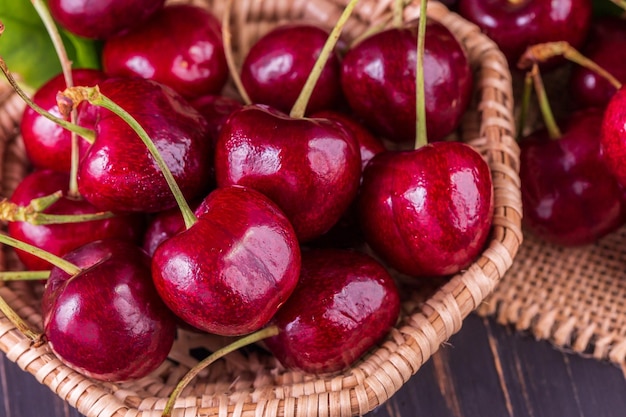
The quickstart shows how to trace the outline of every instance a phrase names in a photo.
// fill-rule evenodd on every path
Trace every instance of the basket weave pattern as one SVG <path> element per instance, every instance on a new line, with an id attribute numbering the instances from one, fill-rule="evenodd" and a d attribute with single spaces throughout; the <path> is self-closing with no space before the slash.
<path id="1" fill-rule="evenodd" d="M 285 370 L 270 356 L 260 351 L 237 352 L 211 366 L 185 390 L 176 405 L 174 416 L 348 416 L 365 414 L 391 397 L 450 336 L 459 330 L 465 317 L 479 306 L 510 267 L 522 241 L 521 224 L 521 203 L 518 171 L 519 151 L 514 139 L 513 104 L 511 78 L 505 59 L 496 46 L 475 27 L 438 3 L 430 3 L 428 11 L 429 16 L 447 26 L 465 47 L 475 74 L 475 94 L 473 106 L 465 115 L 462 128 L 463 139 L 483 155 L 491 167 L 495 191 L 495 207 L 491 239 L 481 257 L 467 269 L 428 295 L 417 289 L 403 305 L 401 320 L 386 339 L 351 368 L 339 374 L 318 376 Z M 203 346 L 209 350 L 227 343 L 225 339 L 181 331 L 168 360 L 156 372 L 141 380 L 117 384 L 94 381 L 64 366 L 45 345 L 36 348 L 3 317 L 0 321 L 0 348 L 8 357 L 86 416 L 159 416 L 173 387 L 196 361 L 188 352 L 192 348 Z M 341 0 L 249 1 L 234 2 L 231 21 L 234 44 L 240 58 L 254 40 L 279 22 L 302 20 L 332 26 L 346 2 Z M 23 105 L 17 97 L 4 89 L 0 94 L 0 146 L 3 195 L 7 197 L 28 168 L 17 128 Z M 379 23 L 389 21 L 392 1 L 362 0 L 345 30 L 347 40 L 354 39 Z M 13 283 L 5 286 L 0 283 L 0 295 L 35 328 L 41 329 L 38 297 L 26 283 Z M 223 13 L 226 1 L 192 1 L 210 8 L 218 17 Z M 5 269 L 20 268 L 10 250 L 2 260 Z M 406 9 L 405 18 L 412 19 L 418 15 L 418 5 L 412 4 Z"/>

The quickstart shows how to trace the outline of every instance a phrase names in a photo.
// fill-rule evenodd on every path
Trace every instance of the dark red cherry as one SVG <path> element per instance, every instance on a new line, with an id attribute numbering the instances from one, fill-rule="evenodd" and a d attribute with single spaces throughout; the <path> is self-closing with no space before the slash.
<path id="1" fill-rule="evenodd" d="M 137 76 L 154 80 L 169 86 L 185 97 L 192 98 L 208 94 L 216 94 L 220 92 L 228 79 L 228 69 L 222 43 L 220 23 L 210 12 L 201 7 L 187 4 L 176 4 L 167 6 L 159 11 L 146 22 L 123 35 L 108 39 L 102 53 L 102 63 L 105 73 L 111 76 Z"/>
<path id="2" fill-rule="evenodd" d="M 241 69 L 241 79 L 244 87 L 253 102 L 269 105 L 284 112 L 289 113 L 305 83 L 328 37 L 328 32 L 316 26 L 305 24 L 288 24 L 277 27 L 258 40 L 252 47 L 246 56 Z M 341 101 L 340 66 L 337 54 L 331 54 L 315 86 L 307 106 L 307 112 L 311 113 L 319 110 L 335 108 Z"/>
<path id="3" fill-rule="evenodd" d="M 418 276 L 439 276 L 453 274 L 470 265 L 483 249 L 490 232 L 493 209 L 493 188 L 489 166 L 479 153 L 466 144 L 455 142 L 435 142 L 411 151 L 394 152 L 390 151 L 376 155 L 365 168 L 358 206 L 361 226 L 367 242 L 373 250 L 394 268 L 409 275 Z"/>
<path id="4" fill-rule="evenodd" d="M 169 311 L 160 299 L 151 280 L 149 257 L 136 246 L 128 242 L 117 240 L 102 240 L 85 245 L 65 255 L 65 259 L 83 270 L 78 275 L 71 276 L 56 267 L 52 269 L 43 297 L 42 308 L 45 335 L 49 345 L 62 362 L 81 373 L 95 379 L 107 381 L 122 381 L 144 377 L 157 368 L 166 358 L 173 344 L 176 328 L 174 315 Z"/>
<path id="5" fill-rule="evenodd" d="M 148 133 L 165 161 L 186 198 L 191 200 L 205 196 L 213 182 L 212 173 L 213 152 L 206 120 L 181 96 L 168 87 L 154 81 L 137 78 L 113 78 L 100 84 L 101 92 L 131 114 Z M 95 206 L 102 210 L 137 212 L 158 212 L 173 207 L 176 203 L 161 171 L 144 144 L 126 122 L 108 110 L 99 107 L 99 116 L 96 126 L 96 139 L 81 162 L 78 174 L 78 184 L 81 195 Z"/>
<path id="6" fill-rule="evenodd" d="M 620 187 L 601 158 L 599 138 L 603 112 L 599 109 L 584 109 L 573 114 L 565 121 L 560 123 L 562 136 L 557 139 L 551 139 L 546 129 L 541 129 L 524 138 L 521 143 L 521 160 L 520 171 L 522 198 L 524 209 L 524 224 L 537 235 L 547 241 L 561 245 L 573 246 L 591 243 L 619 227 L 626 221 L 626 208 Z"/>
<path id="7" fill-rule="evenodd" d="M 10 236 L 50 252 L 58 256 L 62 256 L 78 247 L 93 241 L 108 238 L 117 238 L 131 242 L 138 243 L 142 236 L 144 225 L 143 216 L 139 215 L 119 214 L 112 218 L 94 221 L 72 223 L 37 225 L 26 222 L 9 222 L 8 227 L 8 232 Z M 11 201 L 21 206 L 27 206 L 32 199 L 46 196 L 58 191 L 64 191 L 64 196 L 43 212 L 49 214 L 70 215 L 96 213 L 101 211 L 85 200 L 68 197 L 66 192 L 69 182 L 69 174 L 48 170 L 40 170 L 32 173 L 25 177 L 17 187 L 11 197 Z M 18 257 L 29 270 L 46 270 L 52 266 L 46 261 L 24 252 L 17 250 Z"/>
<path id="8" fill-rule="evenodd" d="M 124 32 L 150 18 L 155 12 L 163 7 L 165 0 L 49 0 L 48 6 L 53 17 L 59 24 L 72 33 L 83 37 L 97 39 L 106 39 Z"/>
<path id="9" fill-rule="evenodd" d="M 591 22 L 592 10 L 592 0 L 458 0 L 458 13 L 481 28 L 484 33 L 496 43 L 508 59 L 511 67 L 515 68 L 520 56 L 528 46 L 540 43 L 556 41 L 566 41 L 576 48 L 580 47 L 585 39 Z"/>
<path id="10" fill-rule="evenodd" d="M 336 123 L 326 119 L 294 118 L 263 105 L 249 105 L 232 114 L 222 129 L 216 148 L 215 170 L 218 187 L 237 184 L 253 188 L 263 193 L 279 205 L 290 220 L 301 242 L 310 240 L 326 232 L 336 223 L 355 197 L 359 185 L 361 166 L 358 144 L 348 131 Z"/>
<path id="11" fill-rule="evenodd" d="M 415 82 L 417 25 L 413 22 L 404 27 L 389 29 L 373 35 L 359 43 L 348 51 L 342 63 L 341 82 L 346 99 L 357 117 L 362 120 L 377 134 L 395 142 L 411 142 L 415 140 L 416 130 L 416 103 Z M 426 34 L 424 64 L 426 120 L 429 140 L 437 141 L 455 130 L 469 102 L 473 81 L 471 69 L 465 52 L 460 44 L 446 27 L 436 21 L 428 20 Z"/>
<path id="12" fill-rule="evenodd" d="M 351 365 L 388 334 L 398 318 L 400 304 L 398 290 L 392 278 L 384 267 L 368 255 L 356 252 L 336 250 L 314 250 L 303 252 L 300 279 L 296 289 L 287 302 L 278 312 L 272 321 L 280 330 L 278 335 L 265 340 L 266 345 L 284 366 L 316 374 L 337 372 Z"/>
<path id="13" fill-rule="evenodd" d="M 71 163 L 71 135 L 68 131 L 34 111 L 31 107 L 27 106 L 21 120 L 20 127 L 27 156 L 34 167 L 41 169 L 50 169 L 58 171 L 69 172 Z M 65 80 L 62 73 L 47 81 L 33 96 L 33 101 L 45 110 L 56 116 L 61 117 L 57 104 L 56 96 L 59 91 L 63 91 L 66 87 Z M 87 86 L 94 86 L 103 81 L 106 77 L 101 71 L 89 69 L 73 69 L 72 74 L 74 85 Z M 97 110 L 88 103 L 80 103 L 79 108 L 79 118 L 78 123 L 82 126 L 90 129 L 94 127 Z M 79 138 L 80 156 L 84 154 L 89 145 L 85 140 Z"/>
<path id="14" fill-rule="evenodd" d="M 198 221 L 188 229 L 164 241 L 154 252 L 152 264 L 152 275 L 158 291 L 165 302 L 179 317 L 194 327 L 212 333 L 230 336 L 246 334 L 263 327 L 289 297 L 296 285 L 300 270 L 300 251 L 294 230 L 281 210 L 261 193 L 244 187 L 233 186 L 219 188 L 210 193 L 197 210 Z"/>
<path id="15" fill-rule="evenodd" d="M 243 107 L 243 104 L 238 100 L 228 97 L 216 95 L 205 95 L 191 101 L 192 106 L 198 110 L 205 118 L 208 121 L 209 135 L 215 145 L 216 142 L 222 127 L 230 115 L 235 111 Z"/>

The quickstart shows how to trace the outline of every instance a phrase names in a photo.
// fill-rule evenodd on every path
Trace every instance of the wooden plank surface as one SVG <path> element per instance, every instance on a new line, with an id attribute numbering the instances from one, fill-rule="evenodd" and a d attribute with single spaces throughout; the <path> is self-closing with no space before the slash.
<path id="1" fill-rule="evenodd" d="M 528 335 L 516 333 L 487 319 L 472 315 L 464 323 L 463 327 L 398 393 L 382 406 L 370 413 L 367 417 L 526 417 L 626 417 L 626 380 L 621 370 L 613 365 L 564 353 L 541 341 L 536 341 Z M 0 412 L 0 417 L 80 417 L 79 413 L 58 398 L 48 389 L 1 355 L 0 360 L 0 392 L 3 402 Z"/>

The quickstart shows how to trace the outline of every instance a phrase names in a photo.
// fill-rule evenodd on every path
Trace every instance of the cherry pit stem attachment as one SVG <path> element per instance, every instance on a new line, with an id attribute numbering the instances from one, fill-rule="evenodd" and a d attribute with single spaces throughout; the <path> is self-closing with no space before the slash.
<path id="1" fill-rule="evenodd" d="M 357 3 L 359 0 L 351 0 L 346 6 L 332 30 L 303 87 L 299 95 L 290 112 L 290 116 L 294 118 L 300 118 L 304 117 L 308 103 L 317 82 L 324 68 L 339 39 L 341 33 L 345 25 Z"/>
<path id="2" fill-rule="evenodd" d="M 154 143 L 145 130 L 132 115 L 101 93 L 98 87 L 75 87 L 69 88 L 57 95 L 59 109 L 63 115 L 65 114 L 78 106 L 82 101 L 86 101 L 93 105 L 102 107 L 114 113 L 126 122 L 135 132 L 140 138 L 156 162 L 173 194 L 182 214 L 186 228 L 191 227 L 198 220 L 191 209 L 171 172 L 159 152 Z"/>
<path id="3" fill-rule="evenodd" d="M 278 334 L 279 330 L 277 326 L 270 326 L 250 334 L 241 338 L 230 344 L 216 351 L 201 361 L 188 372 L 178 383 L 171 394 L 164 408 L 162 415 L 164 417 L 170 417 L 174 407 L 176 400 L 187 385 L 204 369 L 222 357 L 234 351 Z"/>

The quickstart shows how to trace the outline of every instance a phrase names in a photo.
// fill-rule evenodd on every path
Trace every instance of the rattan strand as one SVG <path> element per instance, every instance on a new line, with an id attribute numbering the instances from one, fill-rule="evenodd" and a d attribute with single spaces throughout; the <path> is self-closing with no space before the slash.
<path id="1" fill-rule="evenodd" d="M 522 240 L 518 168 L 519 151 L 514 141 L 513 104 L 510 75 L 504 58 L 492 42 L 480 33 L 477 28 L 436 2 L 429 5 L 429 15 L 449 27 L 466 48 L 476 75 L 475 102 L 463 121 L 463 138 L 481 152 L 491 166 L 495 189 L 494 223 L 491 241 L 481 257 L 466 271 L 452 278 L 429 298 L 417 291 L 404 305 L 401 320 L 384 341 L 353 367 L 338 375 L 316 376 L 285 370 L 270 356 L 259 351 L 253 351 L 218 362 L 186 389 L 176 405 L 175 416 L 348 416 L 364 414 L 384 402 L 397 391 L 446 340 L 461 327 L 463 319 L 480 305 L 511 265 Z M 19 365 L 75 408 L 89 417 L 130 416 L 158 416 L 175 384 L 195 359 L 181 359 L 191 347 L 223 345 L 227 340 L 181 334 L 172 356 L 180 361 L 167 361 L 151 375 L 138 381 L 115 384 L 92 381 L 62 365 L 45 345 L 35 349 L 3 318 L 0 322 L 0 349 Z M 254 40 L 278 23 L 289 21 L 315 21 L 329 28 L 337 18 L 346 0 L 306 0 L 258 1 L 235 1 L 231 22 L 236 55 L 240 59 Z M 29 168 L 16 127 L 24 104 L 6 93 L 0 114 L 3 158 L 3 194 L 8 195 Z M 380 22 L 390 22 L 392 1 L 362 0 L 346 30 L 346 39 L 354 39 Z M 0 294 L 36 328 L 41 328 L 37 297 L 26 288 L 11 284 L 8 288 L 0 288 Z M 226 2 L 193 0 L 195 4 L 207 6 L 219 17 L 224 11 Z M 405 19 L 417 17 L 417 3 L 406 8 Z M 7 269 L 19 267 L 10 251 L 4 264 Z"/>

